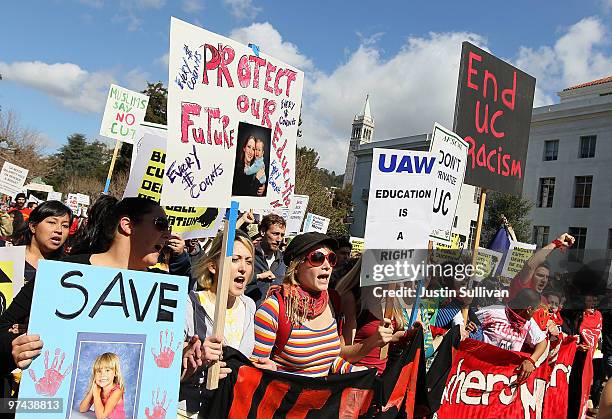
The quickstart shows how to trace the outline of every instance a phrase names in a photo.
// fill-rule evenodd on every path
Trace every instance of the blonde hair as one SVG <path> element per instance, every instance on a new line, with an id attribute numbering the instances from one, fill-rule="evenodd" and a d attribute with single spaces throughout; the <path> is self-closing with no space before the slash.
<path id="1" fill-rule="evenodd" d="M 124 391 L 124 380 L 121 372 L 120 361 L 119 357 L 115 354 L 110 352 L 106 352 L 98 356 L 94 362 L 92 374 L 89 387 L 89 389 L 94 382 L 95 378 L 95 373 L 100 370 L 104 368 L 109 368 L 114 370 L 114 378 L 113 382 L 118 385 L 121 390 Z"/>
<path id="2" fill-rule="evenodd" d="M 352 290 L 356 287 L 360 287 L 360 279 L 362 263 L 362 257 L 359 257 L 355 264 L 338 282 L 336 286 L 336 291 L 342 296 L 352 293 Z M 398 329 L 404 329 L 405 325 L 403 310 L 397 298 L 387 296 L 386 298 L 392 298 L 393 307 L 392 316 L 396 321 Z M 355 306 L 357 310 L 369 309 L 368 305 L 369 299 L 363 298 L 362 292 L 370 289 L 372 287 L 362 287 L 359 298 L 355 302 Z M 383 307 L 382 312 L 384 318 L 384 309 Z M 358 311 L 355 316 L 358 317 L 359 313 Z"/>
<path id="3" fill-rule="evenodd" d="M 215 276 L 210 270 L 211 267 L 218 267 L 220 258 L 223 238 L 223 232 L 219 232 L 215 237 L 206 256 L 199 259 L 193 267 L 193 272 L 197 280 L 198 286 L 199 289 L 216 293 L 217 283 Z M 236 234 L 235 237 L 234 242 L 240 242 L 248 249 L 252 257 L 254 257 L 254 246 L 250 239 L 240 234 Z M 251 278 L 247 278 L 247 282 L 251 280 Z"/>

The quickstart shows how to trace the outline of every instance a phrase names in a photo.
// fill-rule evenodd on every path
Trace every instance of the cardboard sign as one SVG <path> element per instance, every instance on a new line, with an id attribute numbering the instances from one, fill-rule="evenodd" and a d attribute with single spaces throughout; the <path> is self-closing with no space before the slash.
<path id="1" fill-rule="evenodd" d="M 503 255 L 501 252 L 479 247 L 478 250 L 476 262 L 476 266 L 480 267 L 481 269 L 476 271 L 476 273 L 473 278 L 474 280 L 478 282 L 490 276 L 494 276 L 502 259 Z M 482 276 L 478 274 L 479 271 L 482 272 Z"/>
<path id="2" fill-rule="evenodd" d="M 525 264 L 531 257 L 535 251 L 537 245 L 512 241 L 511 240 L 506 259 L 505 257 L 504 265 L 502 269 L 502 276 L 508 278 L 513 278 L 518 274 Z"/>
<path id="3" fill-rule="evenodd" d="M 136 157 L 123 197 L 140 197 L 159 202 L 161 197 L 166 156 L 165 149 L 165 138 L 152 134 L 146 133 L 143 138 L 143 143 L 139 152 Z M 212 237 L 217 234 L 223 217 L 223 211 L 213 208 L 170 206 L 166 206 L 165 210 L 172 232 L 180 234 L 183 239 Z"/>
<path id="4" fill-rule="evenodd" d="M 72 212 L 76 214 L 78 211 L 78 194 L 76 194 L 68 193 L 66 201 L 66 205 L 70 208 Z"/>
<path id="5" fill-rule="evenodd" d="M 467 170 L 464 183 L 521 196 L 525 167 L 536 79 L 468 42 L 463 43 L 455 112 L 454 132 L 466 140 L 469 145 Z"/>
<path id="6" fill-rule="evenodd" d="M 305 195 L 294 195 L 292 201 L 291 206 L 288 217 L 286 220 L 287 222 L 286 235 L 293 235 L 298 234 L 301 230 L 302 224 L 307 208 L 309 200 L 309 196 Z"/>
<path id="7" fill-rule="evenodd" d="M 465 173 L 468 145 L 463 139 L 451 131 L 436 123 L 433 132 L 430 152 L 434 153 L 436 160 L 434 165 L 435 189 L 433 202 L 432 231 L 429 238 L 436 241 L 451 244 L 451 232 Z"/>
<path id="8" fill-rule="evenodd" d="M 5 194 L 13 198 L 22 191 L 29 170 L 5 161 L 0 172 L 0 193 Z"/>
<path id="9" fill-rule="evenodd" d="M 160 137 L 164 139 L 163 145 L 165 150 L 165 141 L 167 133 L 167 126 L 148 122 L 143 122 L 140 126 L 137 134 L 138 138 L 134 143 L 132 149 L 132 153 L 130 163 L 131 165 L 130 170 L 130 174 L 133 169 L 137 154 L 140 150 L 145 142 L 145 135 L 149 134 Z"/>
<path id="10" fill-rule="evenodd" d="M 77 193 L 77 203 L 80 205 L 84 205 L 89 206 L 90 204 L 90 198 L 88 195 Z"/>
<path id="11" fill-rule="evenodd" d="M 350 242 L 352 246 L 351 254 L 361 254 L 363 251 L 365 242 L 363 238 L 355 237 L 350 236 Z"/>
<path id="12" fill-rule="evenodd" d="M 172 17 L 170 39 L 168 105 L 168 156 L 161 203 L 166 205 L 203 206 L 228 208 L 231 200 L 239 201 L 240 207 L 254 209 L 290 206 L 295 184 L 295 150 L 304 75 L 301 71 L 263 53 L 256 53 L 247 46 Z"/>
<path id="13" fill-rule="evenodd" d="M 427 267 L 426 263 L 428 255 L 427 249 L 401 249 L 397 250 L 371 249 L 365 249 L 362 255 L 362 264 L 360 278 L 360 286 L 364 287 L 384 284 L 406 282 L 408 287 L 414 287 L 419 280 L 427 276 Z M 410 295 L 411 298 L 416 295 Z"/>
<path id="14" fill-rule="evenodd" d="M 312 232 L 318 232 L 326 234 L 330 223 L 330 219 L 325 217 L 310 213 L 308 213 L 304 222 L 304 228 L 303 233 Z"/>
<path id="15" fill-rule="evenodd" d="M 365 233 L 365 246 L 369 249 L 426 249 L 431 231 L 432 203 L 435 188 L 432 174 L 436 158 L 433 153 L 420 151 L 399 150 L 374 148 Z"/>
<path id="16" fill-rule="evenodd" d="M 111 83 L 100 130 L 100 135 L 128 143 L 133 144 L 138 137 L 138 130 L 140 125 L 144 120 L 149 99 L 147 95 L 135 92 L 113 84 Z"/>
<path id="17" fill-rule="evenodd" d="M 466 245 L 467 245 L 465 236 L 454 233 L 451 236 L 451 244 L 446 244 L 433 241 L 433 250 L 431 260 L 436 263 L 440 263 L 446 261 L 460 261 L 464 257 Z"/>
<path id="18" fill-rule="evenodd" d="M 0 275 L 0 314 L 2 314 L 11 303 L 13 299 L 24 285 L 25 248 L 25 246 L 12 246 L 8 247 L 0 247 L 0 270 L 3 272 Z"/>
<path id="19" fill-rule="evenodd" d="M 36 282 L 32 303 L 36 310 L 32 310 L 27 332 L 39 334 L 44 342 L 43 352 L 22 375 L 19 398 L 60 398 L 63 403 L 63 410 L 45 415 L 50 418 L 83 418 L 92 416 L 94 408 L 88 407 L 85 414 L 79 413 L 90 392 L 95 360 L 102 360 L 103 365 L 118 363 L 124 387 L 123 406 L 126 418 L 159 417 L 163 409 L 168 417 L 175 417 L 178 394 L 188 278 L 161 274 L 41 260 L 38 267 L 38 276 L 46 280 Z M 27 416 L 18 413 L 17 417 Z"/>
<path id="20" fill-rule="evenodd" d="M 62 199 L 62 193 L 60 192 L 49 192 L 47 196 L 47 199 L 48 201 L 53 200 L 61 201 Z"/>

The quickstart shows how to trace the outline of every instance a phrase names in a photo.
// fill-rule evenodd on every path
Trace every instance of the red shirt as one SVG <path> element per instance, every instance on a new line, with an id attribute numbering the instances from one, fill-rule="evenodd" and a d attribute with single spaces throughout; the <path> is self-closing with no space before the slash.
<path id="1" fill-rule="evenodd" d="M 585 310 L 583 314 L 583 318 L 582 322 L 580 326 L 580 335 L 592 348 L 596 348 L 598 340 L 601 335 L 602 327 L 602 316 L 600 312 L 596 310 L 592 313 L 586 310 Z"/>

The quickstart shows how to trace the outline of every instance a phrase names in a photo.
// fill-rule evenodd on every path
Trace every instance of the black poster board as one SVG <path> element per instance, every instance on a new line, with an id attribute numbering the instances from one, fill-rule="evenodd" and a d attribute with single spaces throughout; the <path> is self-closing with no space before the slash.
<path id="1" fill-rule="evenodd" d="M 522 192 L 535 86 L 535 78 L 475 46 L 468 42 L 463 42 L 455 110 L 454 131 L 469 143 L 468 159 L 465 179 L 465 183 L 501 192 L 518 195 Z"/>

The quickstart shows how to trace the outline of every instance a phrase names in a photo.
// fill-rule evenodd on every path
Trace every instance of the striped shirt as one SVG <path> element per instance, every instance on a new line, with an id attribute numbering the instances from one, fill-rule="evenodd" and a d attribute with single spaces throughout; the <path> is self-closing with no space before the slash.
<path id="1" fill-rule="evenodd" d="M 323 377 L 331 373 L 345 373 L 351 371 L 352 365 L 340 357 L 340 340 L 338 334 L 336 321 L 334 318 L 329 326 L 320 330 L 312 329 L 304 325 L 294 325 L 288 340 L 282 352 L 273 356 L 272 360 L 276 363 L 278 371 L 288 372 L 306 376 Z M 253 358 L 270 358 L 275 341 L 278 327 L 279 307 L 278 301 L 274 295 L 265 300 L 255 314 L 255 348 L 253 354 Z"/>

